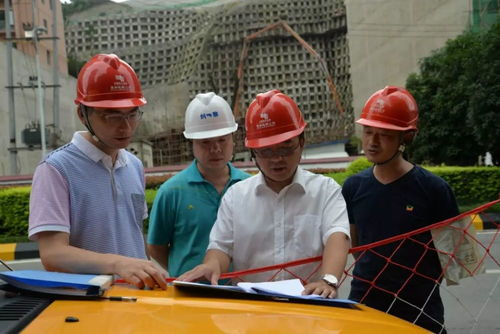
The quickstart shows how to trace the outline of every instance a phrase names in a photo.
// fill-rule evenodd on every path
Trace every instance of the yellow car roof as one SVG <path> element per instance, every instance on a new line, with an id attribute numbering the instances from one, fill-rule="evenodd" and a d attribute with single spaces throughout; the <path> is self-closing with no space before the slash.
<path id="1" fill-rule="evenodd" d="M 138 297 L 136 302 L 101 300 L 56 300 L 43 311 L 24 329 L 23 333 L 156 333 L 164 332 L 177 333 L 331 333 L 428 333 L 424 329 L 384 313 L 359 304 L 352 308 L 294 303 L 265 300 L 253 300 L 196 296 L 171 285 L 167 290 L 140 290 L 124 285 L 116 285 L 106 292 L 106 296 L 121 296 Z"/>

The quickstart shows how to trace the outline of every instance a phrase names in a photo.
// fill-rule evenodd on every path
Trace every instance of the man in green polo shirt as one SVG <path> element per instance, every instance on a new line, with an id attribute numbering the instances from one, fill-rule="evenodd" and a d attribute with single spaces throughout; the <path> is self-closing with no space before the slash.
<path id="1" fill-rule="evenodd" d="M 238 129 L 231 109 L 225 99 L 211 92 L 197 95 L 189 104 L 186 111 L 184 136 L 192 140 L 193 152 L 195 159 L 188 167 L 165 182 L 160 188 L 157 194 L 151 211 L 149 229 L 147 242 L 150 255 L 169 272 L 170 277 L 176 277 L 202 263 L 208 243 L 209 234 L 217 216 L 217 211 L 222 197 L 227 189 L 236 182 L 249 177 L 249 174 L 234 168 L 230 162 L 234 146 L 232 134 Z"/>

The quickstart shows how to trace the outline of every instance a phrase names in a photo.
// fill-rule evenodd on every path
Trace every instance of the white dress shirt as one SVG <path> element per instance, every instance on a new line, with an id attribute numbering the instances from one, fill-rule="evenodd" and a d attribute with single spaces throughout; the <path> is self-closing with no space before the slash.
<path id="1" fill-rule="evenodd" d="M 349 236 L 349 224 L 345 201 L 341 193 L 341 188 L 333 179 L 306 171 L 298 167 L 292 183 L 281 190 L 279 194 L 268 188 L 261 173 L 233 185 L 223 197 L 215 224 L 211 231 L 208 249 L 217 249 L 231 256 L 234 271 L 252 269 L 322 255 L 327 239 L 335 232 L 341 232 Z M 282 272 L 275 276 L 276 271 L 245 276 L 245 280 L 257 282 L 273 279 L 295 278 L 287 272 Z M 318 262 L 287 269 L 297 274 L 304 279 L 308 279 L 319 266 Z"/>

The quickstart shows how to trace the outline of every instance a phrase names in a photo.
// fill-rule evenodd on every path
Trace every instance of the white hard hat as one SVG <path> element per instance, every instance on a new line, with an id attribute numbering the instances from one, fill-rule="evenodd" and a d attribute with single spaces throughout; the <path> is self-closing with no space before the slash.
<path id="1" fill-rule="evenodd" d="M 231 108 L 227 102 L 221 97 L 212 92 L 197 95 L 189 104 L 186 110 L 185 117 L 185 127 L 184 136 L 189 139 L 204 139 L 222 136 L 235 132 L 239 126 L 235 121 Z"/>

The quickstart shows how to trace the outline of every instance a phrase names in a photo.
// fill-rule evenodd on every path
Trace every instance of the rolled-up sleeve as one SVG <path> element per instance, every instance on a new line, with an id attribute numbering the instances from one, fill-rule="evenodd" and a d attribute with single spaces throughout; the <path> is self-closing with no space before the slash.
<path id="1" fill-rule="evenodd" d="M 350 238 L 350 233 L 349 222 L 346 204 L 340 188 L 332 179 L 328 184 L 327 189 L 324 195 L 325 200 L 323 208 L 322 223 L 322 241 L 324 245 L 331 235 L 336 232 L 341 232 L 345 234 Z"/>

